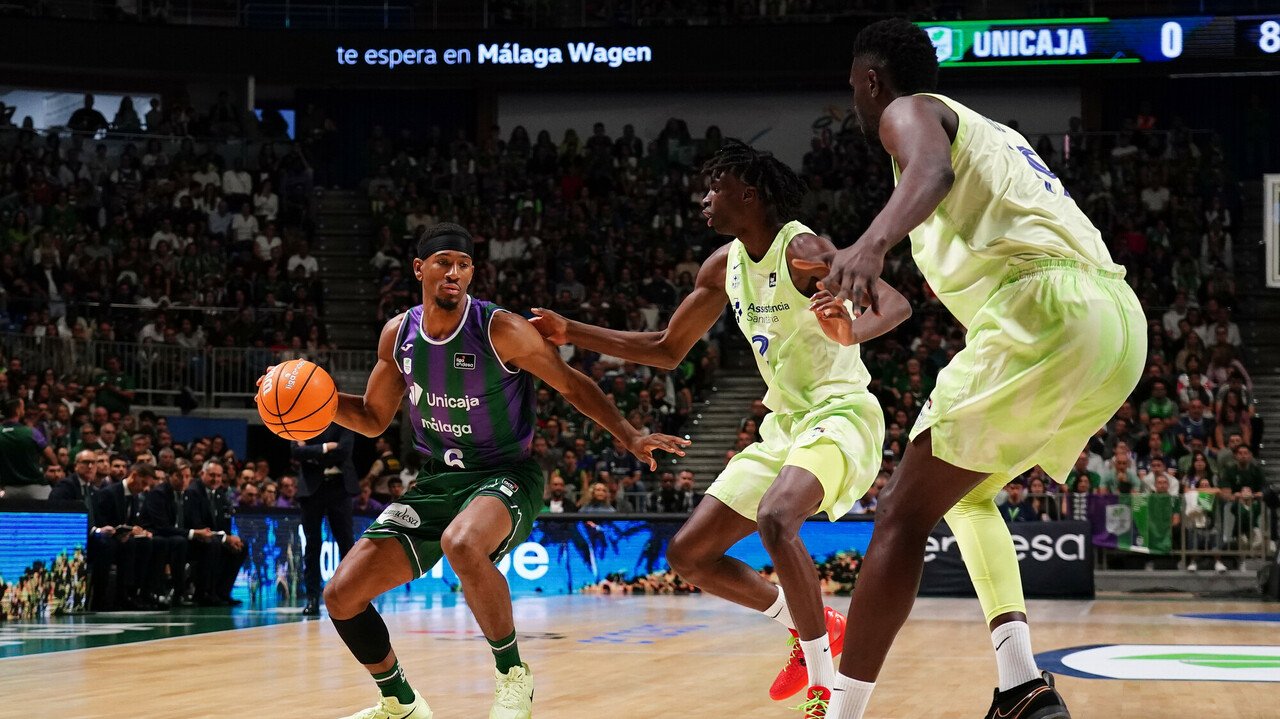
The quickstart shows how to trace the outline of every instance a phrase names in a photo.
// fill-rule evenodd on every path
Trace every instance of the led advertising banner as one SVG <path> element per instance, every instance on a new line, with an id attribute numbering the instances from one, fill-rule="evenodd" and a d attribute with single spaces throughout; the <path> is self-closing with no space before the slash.
<path id="1" fill-rule="evenodd" d="M 538 518 L 532 535 L 501 559 L 498 566 L 515 593 L 566 594 L 601 591 L 605 584 L 639 586 L 649 582 L 668 581 L 667 547 L 684 521 L 684 516 L 667 519 L 557 517 L 544 515 Z M 291 510 L 243 511 L 234 518 L 233 531 L 244 540 L 248 554 L 233 595 L 261 606 L 297 601 L 303 590 L 303 556 L 305 549 L 300 513 Z M 824 522 L 811 520 L 802 529 L 802 536 L 818 564 L 842 564 L 829 572 L 835 577 L 853 569 L 850 565 L 864 554 L 874 524 L 869 521 Z M 457 591 L 458 577 L 443 559 L 412 584 L 411 591 L 424 593 Z M 761 571 L 772 564 L 756 534 L 736 544 L 729 553 Z M 339 564 L 338 546 L 324 524 L 320 575 L 327 583 Z M 356 537 L 373 521 L 371 517 L 354 517 Z"/>
<path id="2" fill-rule="evenodd" d="M 1019 564 L 1025 596 L 1038 598 L 1093 598 L 1095 590 L 1093 545 L 1090 540 L 1090 523 L 1081 521 L 1056 521 L 1052 522 L 1016 522 L 1008 525 Z M 938 525 L 927 540 L 920 594 L 927 596 L 976 596 L 956 540 L 948 526 L 943 522 Z"/>
<path id="3" fill-rule="evenodd" d="M 679 591 L 667 560 L 667 549 L 685 518 L 573 516 L 541 515 L 531 535 L 497 564 L 515 594 L 553 594 Z M 235 517 L 236 529 L 250 551 L 234 594 L 239 598 L 254 601 L 260 606 L 296 601 L 302 586 L 302 558 L 305 545 L 297 512 L 245 512 Z M 1093 596 L 1092 555 L 1087 522 L 1020 523 L 1011 526 L 1028 597 Z M 817 565 L 825 592 L 846 595 L 852 587 L 871 538 L 873 521 L 813 521 L 805 523 L 800 534 Z M 928 543 L 922 593 L 940 595 L 973 593 L 959 551 L 945 525 L 940 525 Z M 458 590 L 458 577 L 443 559 L 408 588 L 415 594 L 450 593 Z M 756 534 L 739 541 L 728 553 L 759 571 L 770 573 L 772 562 Z M 338 564 L 338 550 L 326 528 L 321 556 L 322 580 L 331 578 Z M 355 517 L 356 536 L 370 523 L 371 517 Z"/>

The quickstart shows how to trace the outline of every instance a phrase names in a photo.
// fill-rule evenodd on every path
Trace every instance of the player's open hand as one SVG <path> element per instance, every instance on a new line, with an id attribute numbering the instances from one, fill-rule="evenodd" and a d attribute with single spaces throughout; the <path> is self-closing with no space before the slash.
<path id="1" fill-rule="evenodd" d="M 854 300 L 854 318 L 861 314 L 860 306 L 864 299 L 873 313 L 879 314 L 879 305 L 876 293 L 876 283 L 883 271 L 884 254 L 867 241 L 861 240 L 850 247 L 841 250 L 824 252 L 814 259 L 793 259 L 791 264 L 799 270 L 813 272 L 826 272 L 825 276 L 819 278 L 825 288 L 841 301 Z"/>
<path id="2" fill-rule="evenodd" d="M 532 312 L 535 316 L 529 321 L 546 340 L 557 346 L 565 345 L 568 341 L 567 334 L 567 321 L 564 317 L 553 311 L 541 308 L 533 308 Z"/>
<path id="3" fill-rule="evenodd" d="M 650 471 L 657 471 L 657 460 L 652 456 L 655 450 L 666 452 L 678 456 L 686 456 L 683 447 L 689 446 L 690 440 L 665 434 L 654 433 L 635 437 L 628 446 L 630 452 L 649 467 Z"/>
<path id="4" fill-rule="evenodd" d="M 818 284 L 820 291 L 811 298 L 811 303 L 809 308 L 816 316 L 824 333 L 832 340 L 846 346 L 857 343 L 853 328 L 853 319 L 844 302 L 825 289 L 825 285 L 820 281 Z"/>

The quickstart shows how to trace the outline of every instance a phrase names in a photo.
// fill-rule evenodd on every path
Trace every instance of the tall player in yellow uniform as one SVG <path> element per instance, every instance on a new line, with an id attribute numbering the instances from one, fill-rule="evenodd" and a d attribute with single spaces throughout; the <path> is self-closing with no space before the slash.
<path id="1" fill-rule="evenodd" d="M 792 630 L 792 653 L 769 692 L 778 701 L 809 687 L 802 706 L 808 718 L 824 716 L 835 672 L 832 657 L 843 645 L 843 616 L 824 608 L 813 560 L 799 536 L 800 526 L 812 515 L 824 511 L 832 521 L 844 515 L 875 479 L 881 462 L 884 426 L 880 403 L 866 390 L 870 379 L 857 345 L 891 330 L 911 314 L 908 301 L 882 281 L 876 291 L 884 300 L 883 312 L 850 322 L 844 308 L 822 298 L 814 271 L 794 269 L 794 261 L 816 260 L 835 247 L 790 217 L 806 191 L 796 173 L 771 155 L 730 139 L 704 168 L 711 182 L 702 204 L 709 224 L 717 233 L 737 238 L 715 251 L 700 268 L 694 290 L 679 305 L 665 330 L 658 332 L 624 332 L 573 322 L 547 310 L 536 309 L 533 323 L 546 338 L 652 366 L 674 368 L 730 306 L 739 329 L 751 343 L 758 368 L 769 388 L 763 402 L 772 410 L 760 427 L 761 440 L 733 457 L 671 544 L 668 555 L 672 567 L 688 581 L 710 593 L 762 612 Z M 762 579 L 754 569 L 725 554 L 739 540 L 757 530 L 775 565 L 782 589 Z M 824 331 L 845 338 L 839 345 L 828 341 Z"/>
<path id="2" fill-rule="evenodd" d="M 876 289 L 888 250 L 910 232 L 913 259 L 942 302 L 967 329 L 966 346 L 938 376 L 936 387 L 913 429 L 904 457 L 879 500 L 875 530 L 849 611 L 849 632 L 858 639 L 858 651 L 844 653 L 829 718 L 860 719 L 893 639 L 908 616 L 919 585 L 926 536 L 944 514 L 955 535 L 990 626 L 1000 680 L 988 717 L 1003 719 L 1070 719 L 1064 701 L 1034 663 L 1018 566 L 1011 538 L 992 498 L 1014 476 L 1038 464 L 1058 482 L 1065 480 L 1082 446 L 1126 399 L 1140 378 L 1147 350 L 1143 311 L 1098 232 L 1022 136 L 951 99 L 933 94 L 939 68 L 927 33 L 907 21 L 894 19 L 868 25 L 855 40 L 850 82 L 858 122 L 869 139 L 878 140 L 892 157 L 897 186 L 883 209 L 855 245 L 827 256 L 824 284 L 840 298 L 869 295 L 871 312 L 879 311 Z"/>

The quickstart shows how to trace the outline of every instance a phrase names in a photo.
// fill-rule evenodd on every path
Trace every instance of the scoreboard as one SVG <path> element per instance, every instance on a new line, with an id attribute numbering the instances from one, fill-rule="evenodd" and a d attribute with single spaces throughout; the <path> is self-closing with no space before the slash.
<path id="1" fill-rule="evenodd" d="M 1274 58 L 1280 65 L 1280 15 L 1263 16 L 1211 17 L 1156 17 L 1113 19 L 1102 17 L 977 21 L 925 22 L 917 23 L 928 32 L 942 67 L 972 67 L 1160 63 L 1188 59 L 1217 59 Z"/>

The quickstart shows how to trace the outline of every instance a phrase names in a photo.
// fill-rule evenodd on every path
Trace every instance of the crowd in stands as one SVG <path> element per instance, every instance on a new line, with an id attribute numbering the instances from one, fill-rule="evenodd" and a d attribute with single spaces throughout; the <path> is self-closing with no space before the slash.
<path id="1" fill-rule="evenodd" d="M 328 346 L 318 265 L 309 252 L 312 172 L 308 144 L 287 142 L 269 118 L 263 123 L 232 108 L 224 92 L 207 113 L 197 114 L 184 104 L 163 112 L 154 100 L 141 135 L 141 120 L 127 97 L 111 122 L 95 109 L 92 94 L 68 120 L 65 131 L 41 131 L 0 121 L 0 331 L 42 338 L 180 347 L 257 347 L 315 354 Z M 194 132 L 220 137 L 257 138 L 232 144 L 171 137 Z M 126 369 L 137 376 L 146 359 L 117 347 Z"/>

